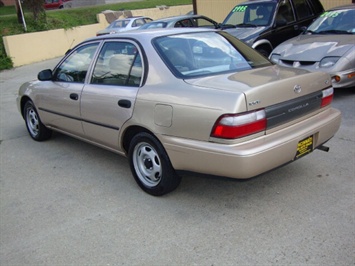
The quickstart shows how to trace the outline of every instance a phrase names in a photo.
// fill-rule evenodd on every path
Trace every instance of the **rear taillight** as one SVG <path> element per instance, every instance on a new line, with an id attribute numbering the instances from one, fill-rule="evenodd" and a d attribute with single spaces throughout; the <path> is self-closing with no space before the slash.
<path id="1" fill-rule="evenodd" d="M 212 137 L 229 139 L 233 139 L 242 137 L 266 130 L 266 115 L 264 110 L 259 110 L 240 114 L 230 114 L 222 115 L 216 122 L 212 130 L 211 135 Z"/>
<path id="2" fill-rule="evenodd" d="M 333 87 L 326 89 L 322 91 L 322 96 L 321 107 L 327 106 L 328 105 L 332 102 L 333 98 L 334 91 Z"/>

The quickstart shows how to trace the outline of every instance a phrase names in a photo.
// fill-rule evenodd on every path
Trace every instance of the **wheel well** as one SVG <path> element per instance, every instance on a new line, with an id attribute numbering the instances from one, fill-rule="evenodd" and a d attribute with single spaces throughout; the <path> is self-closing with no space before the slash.
<path id="1" fill-rule="evenodd" d="M 255 50 L 260 51 L 258 50 L 263 50 L 267 53 L 267 57 L 272 51 L 272 47 L 270 47 L 270 45 L 264 43 L 264 44 L 259 45 L 255 47 Z"/>
<path id="2" fill-rule="evenodd" d="M 126 154 L 128 154 L 130 144 L 133 137 L 139 133 L 144 132 L 151 134 L 152 136 L 156 136 L 154 134 L 145 128 L 138 126 L 132 126 L 128 128 L 127 128 L 123 134 L 124 134 L 122 142 L 122 146 Z"/>
<path id="3" fill-rule="evenodd" d="M 24 118 L 24 115 L 23 110 L 26 103 L 27 102 L 31 100 L 29 97 L 25 96 L 21 98 L 21 101 L 20 105 L 21 111 L 20 109 L 22 117 Z"/>

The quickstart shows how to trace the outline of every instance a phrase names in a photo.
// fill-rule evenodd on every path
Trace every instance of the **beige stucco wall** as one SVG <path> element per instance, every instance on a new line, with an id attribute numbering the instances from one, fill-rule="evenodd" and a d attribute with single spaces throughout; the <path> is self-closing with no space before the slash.
<path id="1" fill-rule="evenodd" d="M 196 0 L 197 12 L 198 14 L 202 14 L 212 18 L 218 22 L 222 22 L 232 9 L 234 6 L 240 3 L 245 2 L 245 0 L 217 0 L 219 1 L 213 0 Z M 335 6 L 344 5 L 352 3 L 352 0 L 321 0 L 321 1 L 323 5 L 326 10 Z"/>
<path id="2" fill-rule="evenodd" d="M 98 14 L 97 17 L 98 23 L 90 25 L 78 27 L 67 30 L 61 29 L 42 32 L 22 34 L 3 37 L 6 54 L 12 59 L 14 67 L 28 64 L 58 57 L 63 56 L 68 49 L 71 48 L 85 39 L 95 36 L 97 31 L 104 29 L 108 24 L 103 14 Z M 142 15 L 151 17 L 152 19 L 156 19 L 165 17 L 185 14 L 192 10 L 192 5 L 184 5 L 160 9 L 156 8 L 137 10 L 132 11 L 132 16 L 137 16 Z"/>

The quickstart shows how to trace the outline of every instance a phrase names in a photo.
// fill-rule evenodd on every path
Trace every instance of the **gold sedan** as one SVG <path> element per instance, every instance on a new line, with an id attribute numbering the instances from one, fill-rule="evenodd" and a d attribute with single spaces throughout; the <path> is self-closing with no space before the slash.
<path id="1" fill-rule="evenodd" d="M 250 178 L 300 158 L 317 148 L 328 150 L 323 144 L 333 137 L 339 128 L 341 120 L 341 112 L 331 107 L 333 92 L 330 76 L 324 73 L 313 73 L 303 70 L 282 67 L 273 64 L 254 50 L 223 31 L 198 29 L 171 29 L 136 31 L 93 38 L 85 41 L 69 51 L 53 70 L 43 70 L 38 75 L 38 80 L 26 83 L 20 87 L 17 100 L 18 108 L 25 121 L 30 136 L 37 141 L 47 140 L 54 130 L 80 139 L 128 157 L 133 176 L 142 189 L 151 195 L 162 195 L 174 190 L 180 183 L 179 171 L 188 171 L 234 178 Z"/>

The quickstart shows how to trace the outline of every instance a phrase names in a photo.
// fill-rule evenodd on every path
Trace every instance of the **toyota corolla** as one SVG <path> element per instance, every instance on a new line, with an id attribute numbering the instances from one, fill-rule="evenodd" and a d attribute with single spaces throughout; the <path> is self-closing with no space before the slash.
<path id="1" fill-rule="evenodd" d="M 146 192 L 153 195 L 162 195 L 172 191 L 179 185 L 181 178 L 179 174 L 181 170 L 242 179 L 250 178 L 303 157 L 317 149 L 328 150 L 323 144 L 333 137 L 339 128 L 341 120 L 341 112 L 331 107 L 333 89 L 329 74 L 317 73 L 275 65 L 247 45 L 223 31 L 196 29 L 165 29 L 155 30 L 135 31 L 92 38 L 81 43 L 67 53 L 54 69 L 43 70 L 38 75 L 38 79 L 20 86 L 17 104 L 30 136 L 38 142 L 49 139 L 53 131 L 64 133 L 128 157 L 132 173 L 139 186 Z"/>

